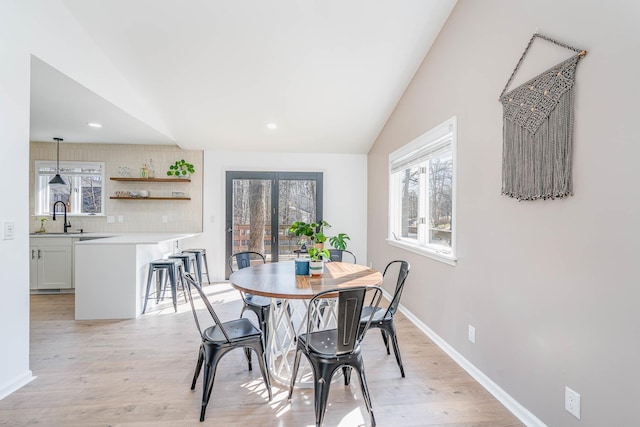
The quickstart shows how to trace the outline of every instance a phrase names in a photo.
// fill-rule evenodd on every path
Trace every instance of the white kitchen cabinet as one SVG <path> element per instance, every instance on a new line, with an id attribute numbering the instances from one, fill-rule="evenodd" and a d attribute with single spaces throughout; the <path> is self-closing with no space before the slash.
<path id="1" fill-rule="evenodd" d="M 73 278 L 73 239 L 65 237 L 39 237 L 30 239 L 30 288 L 35 290 L 58 289 L 70 289 L 74 287 Z"/>

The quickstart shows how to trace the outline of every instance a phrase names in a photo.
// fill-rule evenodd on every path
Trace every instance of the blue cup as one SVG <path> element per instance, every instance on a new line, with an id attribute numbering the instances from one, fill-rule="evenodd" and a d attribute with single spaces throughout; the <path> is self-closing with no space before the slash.
<path id="1" fill-rule="evenodd" d="M 307 258 L 298 258 L 296 259 L 295 260 L 295 274 L 298 275 L 304 275 L 308 276 L 309 274 L 309 259 Z"/>

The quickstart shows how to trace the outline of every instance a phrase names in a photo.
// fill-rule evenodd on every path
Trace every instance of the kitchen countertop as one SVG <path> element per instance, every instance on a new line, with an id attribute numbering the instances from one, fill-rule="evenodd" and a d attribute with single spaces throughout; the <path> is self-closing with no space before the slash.
<path id="1" fill-rule="evenodd" d="M 175 240 L 179 240 L 197 236 L 199 233 L 122 233 L 124 234 L 112 235 L 110 237 L 100 238 L 76 242 L 76 245 L 100 245 L 131 244 L 156 244 Z"/>
<path id="2" fill-rule="evenodd" d="M 112 233 L 76 232 L 71 233 L 30 233 L 30 237 L 43 238 L 58 238 L 62 237 L 75 238 L 80 239 L 75 245 L 104 245 L 127 244 L 155 244 L 173 240 L 180 240 L 196 236 L 201 233 L 122 233 L 116 234 Z"/>

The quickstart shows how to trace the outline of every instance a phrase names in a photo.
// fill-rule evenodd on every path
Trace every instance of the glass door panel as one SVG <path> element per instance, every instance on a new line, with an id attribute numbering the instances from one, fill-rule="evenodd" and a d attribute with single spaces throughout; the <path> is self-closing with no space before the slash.
<path id="1" fill-rule="evenodd" d="M 271 261 L 271 193 L 272 181 L 268 179 L 232 179 L 232 204 L 231 245 L 232 253 L 247 251 L 254 251 L 265 255 L 267 261 Z"/>
<path id="2" fill-rule="evenodd" d="M 280 179 L 279 185 L 278 234 L 278 252 L 280 260 L 289 260 L 295 258 L 298 254 L 293 251 L 300 249 L 300 243 L 299 238 L 295 236 L 288 236 L 287 230 L 294 221 L 303 221 L 308 223 L 316 221 L 317 216 L 316 179 Z"/>

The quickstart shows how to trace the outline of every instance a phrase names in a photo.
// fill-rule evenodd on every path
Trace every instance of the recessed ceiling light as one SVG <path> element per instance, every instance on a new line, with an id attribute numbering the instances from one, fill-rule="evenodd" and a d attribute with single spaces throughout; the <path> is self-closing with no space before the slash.
<path id="1" fill-rule="evenodd" d="M 266 125 L 268 129 L 274 130 L 278 127 L 276 123 L 269 123 Z"/>
<path id="2" fill-rule="evenodd" d="M 93 122 L 88 122 L 87 125 L 91 127 L 97 128 L 101 128 L 103 126 L 99 123 Z"/>

